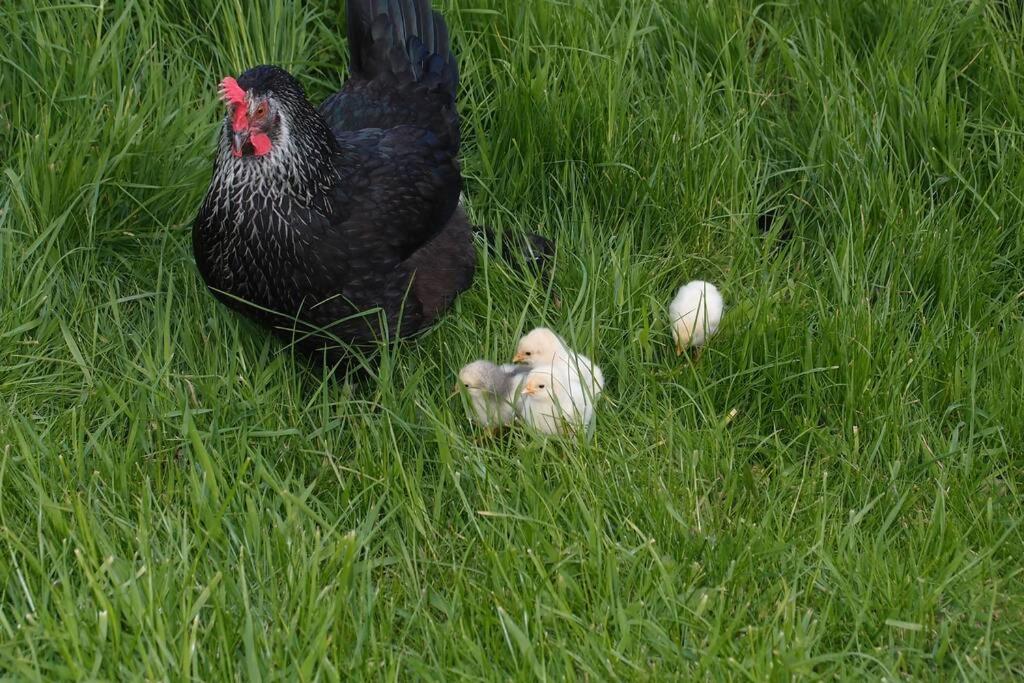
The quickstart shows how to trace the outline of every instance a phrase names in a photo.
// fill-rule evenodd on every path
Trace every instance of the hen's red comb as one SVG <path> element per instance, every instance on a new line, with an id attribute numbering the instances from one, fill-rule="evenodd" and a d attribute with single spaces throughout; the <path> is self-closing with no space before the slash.
<path id="1" fill-rule="evenodd" d="M 241 88 L 233 77 L 228 76 L 223 79 L 220 84 L 220 95 L 229 106 L 234 108 L 232 115 L 232 127 L 235 132 L 239 132 L 248 128 L 247 110 L 245 98 L 246 98 L 245 90 Z"/>
<path id="2" fill-rule="evenodd" d="M 227 75 L 220 83 L 220 90 L 221 96 L 228 104 L 243 104 L 245 100 L 245 91 L 241 88 L 233 77 Z"/>

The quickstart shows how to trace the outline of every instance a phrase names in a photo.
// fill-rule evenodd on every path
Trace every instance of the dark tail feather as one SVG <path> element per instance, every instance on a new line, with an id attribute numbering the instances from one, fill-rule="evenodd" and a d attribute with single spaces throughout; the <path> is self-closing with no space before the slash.
<path id="1" fill-rule="evenodd" d="M 387 74 L 403 82 L 421 83 L 431 89 L 447 92 L 454 100 L 458 84 L 458 68 L 450 49 L 448 30 L 443 17 L 431 9 L 430 0 L 348 0 L 348 37 L 351 55 L 351 68 L 353 75 L 369 80 Z"/>
<path id="2" fill-rule="evenodd" d="M 489 252 L 504 259 L 511 265 L 521 271 L 526 270 L 536 273 L 545 285 L 550 276 L 555 254 L 555 243 L 538 234 L 503 231 L 501 234 L 489 226 L 474 226 L 475 230 L 483 236 Z"/>

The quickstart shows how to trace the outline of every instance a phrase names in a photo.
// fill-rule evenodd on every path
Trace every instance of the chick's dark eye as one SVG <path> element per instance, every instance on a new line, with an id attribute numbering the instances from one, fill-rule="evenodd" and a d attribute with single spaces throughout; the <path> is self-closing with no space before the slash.
<path id="1" fill-rule="evenodd" d="M 526 356 L 531 356 L 532 354 L 533 353 L 528 351 L 526 352 L 525 353 Z"/>
<path id="2" fill-rule="evenodd" d="M 470 384 L 466 383 L 465 382 L 464 387 L 469 388 L 470 386 Z"/>
<path id="3" fill-rule="evenodd" d="M 544 386 L 546 385 L 542 384 L 537 388 L 543 389 L 546 387 Z"/>

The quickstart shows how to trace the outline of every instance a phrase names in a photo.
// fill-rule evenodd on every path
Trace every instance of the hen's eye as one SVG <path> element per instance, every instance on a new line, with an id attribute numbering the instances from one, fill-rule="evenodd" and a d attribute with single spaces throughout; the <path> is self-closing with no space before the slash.
<path id="1" fill-rule="evenodd" d="M 268 109 L 266 102 L 261 102 L 255 110 L 253 114 L 253 118 L 259 119 L 265 117 L 267 113 Z"/>

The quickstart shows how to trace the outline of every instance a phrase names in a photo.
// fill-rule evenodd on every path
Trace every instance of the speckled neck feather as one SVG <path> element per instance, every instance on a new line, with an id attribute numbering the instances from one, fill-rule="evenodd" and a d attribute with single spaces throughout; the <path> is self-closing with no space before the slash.
<path id="1" fill-rule="evenodd" d="M 230 139 L 231 120 L 226 118 L 220 140 L 210 191 L 211 208 L 218 214 L 224 227 L 230 226 L 243 231 L 253 231 L 259 223 L 251 218 L 256 214 L 265 214 L 269 220 L 262 227 L 287 235 L 293 232 L 287 216 L 294 218 L 296 209 L 308 209 L 323 213 L 329 210 L 329 191 L 335 182 L 333 137 L 314 111 L 302 112 L 289 107 L 287 115 L 282 119 L 278 137 L 268 154 L 261 156 L 236 157 L 232 154 Z"/>

